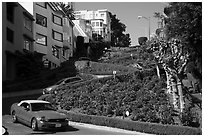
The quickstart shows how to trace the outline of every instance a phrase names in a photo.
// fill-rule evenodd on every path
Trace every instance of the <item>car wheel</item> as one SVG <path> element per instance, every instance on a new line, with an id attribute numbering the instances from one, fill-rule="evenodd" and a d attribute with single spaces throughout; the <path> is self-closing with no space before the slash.
<path id="1" fill-rule="evenodd" d="M 13 111 L 12 114 L 12 121 L 13 123 L 17 123 L 18 122 L 17 117 L 15 111 Z"/>
<path id="2" fill-rule="evenodd" d="M 37 122 L 36 118 L 33 118 L 31 122 L 31 127 L 33 131 L 37 131 L 38 129 Z"/>

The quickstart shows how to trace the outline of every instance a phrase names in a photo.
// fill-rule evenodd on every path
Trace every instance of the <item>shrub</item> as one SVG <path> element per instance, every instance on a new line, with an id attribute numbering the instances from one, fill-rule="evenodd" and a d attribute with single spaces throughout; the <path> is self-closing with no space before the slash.
<path id="1" fill-rule="evenodd" d="M 139 122 L 123 120 L 124 119 L 113 118 L 101 116 L 95 116 L 82 114 L 65 111 L 62 112 L 65 113 L 71 122 L 72 121 L 84 123 L 91 123 L 97 125 L 112 127 L 117 128 L 134 131 L 146 133 L 164 135 L 201 135 L 202 133 L 202 131 L 200 129 L 188 127 L 179 126 L 169 125 L 165 125 L 152 123 L 144 122 Z"/>
<path id="2" fill-rule="evenodd" d="M 200 125 L 198 117 L 196 113 L 197 112 L 192 112 L 190 108 L 185 108 L 182 114 L 181 121 L 183 125 L 184 126 L 199 127 Z"/>

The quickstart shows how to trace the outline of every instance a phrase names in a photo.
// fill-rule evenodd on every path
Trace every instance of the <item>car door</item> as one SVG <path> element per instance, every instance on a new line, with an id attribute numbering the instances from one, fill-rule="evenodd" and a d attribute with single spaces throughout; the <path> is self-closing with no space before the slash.
<path id="1" fill-rule="evenodd" d="M 30 104 L 25 102 L 26 103 L 23 103 L 20 105 L 21 109 L 20 107 L 21 111 L 20 109 L 21 112 L 19 116 L 22 120 L 22 122 L 26 124 L 30 124 L 31 110 Z"/>

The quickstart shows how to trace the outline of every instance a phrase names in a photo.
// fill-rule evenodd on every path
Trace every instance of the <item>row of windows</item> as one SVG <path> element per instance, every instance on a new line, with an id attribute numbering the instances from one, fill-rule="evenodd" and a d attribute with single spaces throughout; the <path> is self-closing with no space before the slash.
<path id="1" fill-rule="evenodd" d="M 76 16 L 76 18 L 83 18 L 81 19 L 85 18 L 85 14 L 81 14 L 77 12 L 75 12 Z M 98 16 L 97 12 L 96 14 L 90 14 L 89 15 L 90 18 L 94 18 L 94 15 L 97 17 L 98 17 Z M 105 15 L 106 14 L 102 13 L 101 12 L 100 17 L 104 17 Z"/>
<path id="2" fill-rule="evenodd" d="M 36 36 L 36 43 L 46 46 L 47 46 L 47 36 L 37 33 Z M 63 34 L 59 32 L 52 30 L 52 38 L 58 41 L 62 42 L 63 40 Z"/>
<path id="3" fill-rule="evenodd" d="M 7 20 L 11 22 L 12 23 L 14 23 L 14 13 L 15 9 L 14 5 L 11 4 L 13 3 L 7 3 L 6 7 L 7 5 L 7 15 L 6 13 L 7 17 Z M 24 22 L 24 27 L 27 29 L 32 32 L 32 22 L 28 17 L 24 16 L 24 20 L 23 24 Z"/>
<path id="4" fill-rule="evenodd" d="M 14 31 L 9 28 L 7 28 L 6 32 L 7 36 L 6 34 L 7 40 L 8 41 L 12 43 L 14 43 Z M 23 45 L 24 45 L 23 49 L 25 49 L 29 51 L 31 50 L 32 45 L 32 41 L 29 39 L 25 37 L 24 36 L 24 41 Z"/>
<path id="5" fill-rule="evenodd" d="M 47 27 L 47 18 L 44 16 L 36 13 L 36 24 L 40 25 L 44 27 Z M 52 19 L 53 23 L 58 24 L 56 25 L 62 26 L 62 18 L 56 15 L 52 14 Z"/>
<path id="6" fill-rule="evenodd" d="M 92 22 L 92 26 L 95 27 L 95 26 L 97 27 L 101 26 L 99 27 L 103 27 L 103 23 L 101 22 Z"/>
<path id="7" fill-rule="evenodd" d="M 60 53 L 60 49 L 56 46 L 52 46 L 52 55 L 59 59 Z M 68 57 L 67 50 L 66 49 L 62 49 L 62 55 L 65 59 L 66 58 Z"/>

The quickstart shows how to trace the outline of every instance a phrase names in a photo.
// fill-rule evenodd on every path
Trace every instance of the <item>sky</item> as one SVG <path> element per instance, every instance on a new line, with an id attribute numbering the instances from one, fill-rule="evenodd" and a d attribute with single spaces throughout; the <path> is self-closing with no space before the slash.
<path id="1" fill-rule="evenodd" d="M 144 18 L 138 19 L 138 16 L 143 16 L 149 18 L 150 16 L 150 34 L 155 33 L 155 29 L 156 30 L 158 25 L 157 24 L 158 19 L 154 17 L 153 18 L 154 12 L 163 12 L 164 6 L 165 8 L 168 4 L 169 3 L 159 2 L 76 2 L 75 5 L 75 9 L 78 10 L 85 10 L 85 9 L 89 10 L 106 9 L 117 16 L 115 17 L 120 20 L 120 22 L 126 25 L 126 31 L 123 33 L 129 33 L 130 35 L 131 41 L 131 45 L 137 45 L 138 43 L 138 37 L 140 37 L 144 36 L 148 38 L 149 36 L 149 22 L 148 20 Z"/>
<path id="2" fill-rule="evenodd" d="M 75 1 L 75 10 L 91 10 L 106 9 L 111 12 L 111 13 L 116 15 L 116 19 L 117 17 L 119 19 L 121 23 L 125 24 L 126 28 L 125 34 L 129 33 L 130 35 L 131 41 L 131 45 L 138 45 L 138 38 L 143 36 L 148 38 L 149 34 L 149 20 L 148 20 L 144 18 L 138 19 L 138 16 L 141 16 L 149 18 L 150 16 L 150 34 L 154 34 L 156 29 L 157 29 L 157 23 L 158 19 L 154 17 L 153 16 L 155 12 L 163 12 L 164 7 L 165 7 L 169 4 L 166 2 L 134 2 L 132 1 L 128 2 L 120 1 L 112 2 L 114 1 L 106 2 L 95 2 L 85 1 L 79 2 Z M 32 3 L 30 2 L 20 2 L 20 4 L 32 14 Z"/>

